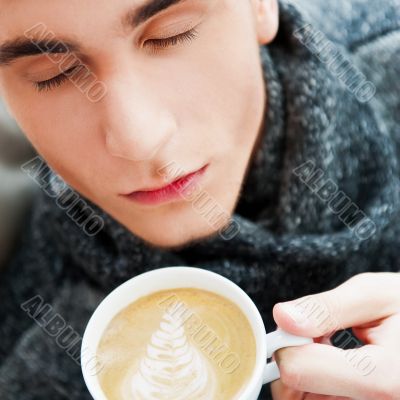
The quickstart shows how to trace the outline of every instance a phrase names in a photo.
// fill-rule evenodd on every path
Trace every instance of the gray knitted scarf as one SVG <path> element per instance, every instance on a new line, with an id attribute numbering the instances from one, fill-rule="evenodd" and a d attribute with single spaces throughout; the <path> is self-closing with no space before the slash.
<path id="1" fill-rule="evenodd" d="M 80 336 L 95 307 L 114 288 L 128 279 L 150 269 L 174 265 L 186 265 L 209 269 L 227 277 L 243 288 L 258 306 L 268 330 L 276 329 L 271 313 L 274 303 L 333 288 L 355 274 L 366 271 L 398 271 L 399 203 L 399 177 L 398 154 L 400 134 L 394 111 L 399 104 L 393 82 L 397 82 L 399 59 L 393 38 L 400 30 L 399 0 L 381 2 L 354 1 L 350 13 L 345 0 L 331 2 L 320 1 L 308 2 L 302 7 L 281 1 L 281 25 L 279 35 L 271 46 L 260 48 L 268 100 L 262 141 L 252 160 L 232 222 L 240 229 L 229 241 L 217 235 L 174 251 L 162 250 L 149 246 L 92 203 L 85 201 L 106 222 L 98 235 L 88 236 L 44 191 L 37 197 L 16 253 L 0 280 L 0 335 L 0 396 L 1 400 L 71 399 L 76 400 L 91 399 L 81 377 L 78 354 L 80 341 L 73 347 L 66 334 Z M 333 66 L 351 60 L 359 90 L 341 78 Z M 62 317 L 66 329 L 62 337 L 49 328 L 48 320 L 56 314 Z M 361 76 L 370 77 L 378 91 L 371 99 L 365 99 L 369 92 Z M 52 311 L 39 313 L 33 309 L 37 298 Z M 333 51 L 321 53 L 320 40 L 331 40 Z M 268 399 L 270 395 L 268 386 L 259 398 Z M 322 29 L 323 37 L 314 34 Z"/>

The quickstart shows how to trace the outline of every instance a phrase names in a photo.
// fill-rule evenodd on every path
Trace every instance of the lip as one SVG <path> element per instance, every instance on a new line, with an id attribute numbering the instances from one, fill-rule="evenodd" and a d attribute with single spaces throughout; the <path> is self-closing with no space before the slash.
<path id="1" fill-rule="evenodd" d="M 184 193 L 188 191 L 191 187 L 201 179 L 208 167 L 208 164 L 198 170 L 179 178 L 166 186 L 153 190 L 147 190 L 137 191 L 122 196 L 128 199 L 135 202 L 146 205 L 157 205 L 170 202 L 175 200 L 184 198 Z"/>

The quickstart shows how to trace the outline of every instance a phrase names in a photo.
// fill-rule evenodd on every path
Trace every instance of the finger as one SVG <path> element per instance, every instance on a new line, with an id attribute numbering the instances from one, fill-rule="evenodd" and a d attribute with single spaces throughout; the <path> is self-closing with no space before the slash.
<path id="1" fill-rule="evenodd" d="M 323 337 L 319 339 L 319 343 L 322 344 L 328 345 L 332 345 L 332 343 L 330 337 L 331 336 L 323 336 Z"/>
<path id="2" fill-rule="evenodd" d="M 365 328 L 356 327 L 352 329 L 354 334 L 361 340 L 365 343 L 369 344 L 373 344 L 383 346 L 386 348 L 390 348 L 392 352 L 399 354 L 400 350 L 400 342 L 399 338 L 400 332 L 400 313 L 398 313 L 381 320 L 379 325 Z"/>
<path id="3" fill-rule="evenodd" d="M 283 303 L 276 304 L 273 310 L 274 318 L 279 327 L 293 334 L 311 337 L 325 336 L 338 330 L 368 323 L 372 321 L 387 317 L 400 311 L 400 274 L 394 273 L 365 273 L 356 276 L 334 289 L 318 294 L 306 296 L 296 300 Z"/>
<path id="4" fill-rule="evenodd" d="M 379 319 L 363 324 L 356 326 L 359 328 L 370 328 L 378 326 L 388 317 L 384 317 L 384 318 Z"/>
<path id="5" fill-rule="evenodd" d="M 304 400 L 352 400 L 348 397 L 336 396 L 328 396 L 316 394 L 309 393 L 305 396 Z"/>
<path id="6" fill-rule="evenodd" d="M 388 353 L 379 346 L 367 345 L 358 349 L 344 350 L 331 346 L 319 344 L 309 344 L 299 347 L 290 347 L 277 351 L 275 355 L 280 371 L 282 383 L 295 390 L 323 395 L 339 396 L 367 400 L 372 400 L 388 398 L 390 393 L 400 393 L 398 378 L 400 374 L 400 367 L 397 355 Z"/>
<path id="7" fill-rule="evenodd" d="M 271 383 L 271 390 L 272 396 L 274 400 L 304 400 L 305 397 L 305 393 L 294 390 L 283 384 L 281 380 L 278 380 Z"/>

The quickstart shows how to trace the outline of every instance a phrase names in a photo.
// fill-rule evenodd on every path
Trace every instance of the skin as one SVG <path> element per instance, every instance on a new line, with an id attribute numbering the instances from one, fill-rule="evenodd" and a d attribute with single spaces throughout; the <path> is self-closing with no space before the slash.
<path id="1" fill-rule="evenodd" d="M 274 318 L 279 327 L 295 335 L 315 338 L 314 344 L 283 349 L 274 354 L 281 373 L 281 379 L 274 382 L 271 386 L 274 400 L 400 400 L 400 343 L 399 339 L 400 327 L 400 273 L 363 273 L 355 276 L 336 288 L 326 292 L 275 305 L 274 310 Z M 330 345 L 329 338 L 334 330 L 352 328 L 353 334 L 362 341 L 365 345 L 357 349 L 345 350 Z"/>
<path id="2" fill-rule="evenodd" d="M 172 162 L 187 174 L 209 163 L 209 167 L 197 190 L 206 192 L 230 216 L 239 198 L 242 185 L 262 131 L 267 102 L 258 47 L 269 43 L 275 38 L 278 27 L 278 9 L 276 0 L 189 0 L 160 14 L 133 31 L 119 28 L 118 22 L 128 8 L 142 4 L 141 0 L 71 0 L 67 1 L 41 0 L 20 1 L 0 0 L 0 43 L 20 35 L 40 21 L 58 37 L 75 39 L 82 46 L 80 58 L 108 91 L 101 100 L 94 102 L 69 81 L 47 92 L 38 92 L 34 84 L 60 74 L 57 56 L 51 59 L 46 55 L 26 57 L 0 69 L 0 91 L 9 109 L 36 150 L 61 177 L 77 191 L 110 214 L 133 233 L 151 245 L 173 249 L 217 233 L 218 227 L 212 226 L 185 199 L 156 207 L 139 205 L 122 198 L 119 194 L 166 185 L 165 178 L 158 171 Z M 365 348 L 377 367 L 367 378 L 359 375 L 348 364 L 343 352 L 327 345 L 327 334 L 333 328 L 307 318 L 300 324 L 292 320 L 283 303 L 275 306 L 274 317 L 280 327 L 294 334 L 316 338 L 316 344 L 279 350 L 275 355 L 283 377 L 271 385 L 275 400 L 316 400 L 353 398 L 359 400 L 398 400 L 400 368 L 398 359 L 400 323 L 400 279 L 398 274 L 361 274 L 330 292 L 310 296 L 311 301 L 325 305 L 341 328 L 353 326 L 356 334 L 368 344 Z M 155 52 L 143 47 L 144 41 L 175 35 L 195 27 L 198 33 L 195 39 Z M 287 304 L 299 305 L 300 299 Z"/>
<path id="3" fill-rule="evenodd" d="M 136 235 L 151 245 L 166 248 L 176 248 L 215 234 L 228 222 L 221 220 L 221 226 L 213 226 L 185 199 L 156 206 L 138 204 L 120 196 L 137 190 L 161 187 L 176 179 L 181 173 L 169 179 L 159 171 L 172 163 L 176 169 L 187 174 L 209 164 L 206 174 L 196 187 L 197 193 L 204 190 L 229 216 L 233 213 L 264 119 L 266 104 L 265 86 L 259 54 L 259 45 L 271 43 L 278 29 L 278 9 L 276 0 L 187 0 L 168 9 L 134 30 L 123 29 L 118 25 L 126 10 L 144 3 L 138 0 L 86 0 L 56 1 L 50 0 L 18 1 L 0 0 L 0 43 L 20 35 L 40 21 L 58 37 L 75 39 L 83 48 L 79 57 L 108 90 L 100 101 L 92 102 L 73 83 L 66 81 L 61 87 L 38 93 L 32 81 L 42 81 L 58 75 L 60 66 L 46 55 L 27 57 L 0 69 L 0 89 L 10 111 L 36 150 L 61 177 L 78 192 L 99 206 Z M 142 46 L 145 40 L 167 37 L 187 31 L 195 27 L 198 33 L 193 40 L 153 52 L 153 48 Z"/>

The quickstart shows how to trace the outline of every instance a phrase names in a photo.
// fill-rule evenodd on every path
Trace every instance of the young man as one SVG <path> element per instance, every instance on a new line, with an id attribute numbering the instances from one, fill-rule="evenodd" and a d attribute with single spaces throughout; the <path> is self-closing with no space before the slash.
<path id="1" fill-rule="evenodd" d="M 44 189 L 35 203 L 23 237 L 1 280 L 0 399 L 90 399 L 82 379 L 75 348 L 57 340 L 60 329 L 49 324 L 50 315 L 61 315 L 64 326 L 79 337 L 98 302 L 115 286 L 144 271 L 168 265 L 190 265 L 217 271 L 239 284 L 256 302 L 270 331 L 275 328 L 271 310 L 278 301 L 299 300 L 275 306 L 274 317 L 279 326 L 291 332 L 317 338 L 320 343 L 279 352 L 276 356 L 283 378 L 264 390 L 260 398 L 293 399 L 355 398 L 360 399 L 399 399 L 400 280 L 398 275 L 399 193 L 399 161 L 398 79 L 400 24 L 400 2 L 396 0 L 318 1 L 234 0 L 150 0 L 20 1 L 0 0 L 0 88 L 9 109 L 34 147 L 53 172 L 38 158 L 22 168 Z M 343 350 L 326 344 L 329 332 L 349 327 L 367 345 L 353 354 L 369 357 L 368 371 L 350 364 Z M 329 317 L 324 320 L 302 307 L 305 303 L 321 305 Z M 34 312 L 28 306 L 34 296 L 40 296 L 41 307 Z"/>

